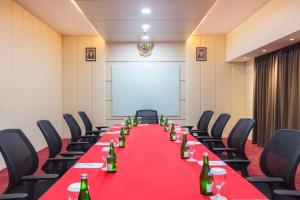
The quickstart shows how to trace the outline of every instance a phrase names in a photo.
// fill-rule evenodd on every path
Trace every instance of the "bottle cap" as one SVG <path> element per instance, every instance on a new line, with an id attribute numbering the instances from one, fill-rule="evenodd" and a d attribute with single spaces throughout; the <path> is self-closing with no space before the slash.
<path id="1" fill-rule="evenodd" d="M 87 173 L 83 173 L 82 175 L 81 173 L 81 179 L 87 179 L 88 174 Z"/>
<path id="2" fill-rule="evenodd" d="M 206 152 L 203 153 L 204 156 L 208 156 L 208 153 Z"/>

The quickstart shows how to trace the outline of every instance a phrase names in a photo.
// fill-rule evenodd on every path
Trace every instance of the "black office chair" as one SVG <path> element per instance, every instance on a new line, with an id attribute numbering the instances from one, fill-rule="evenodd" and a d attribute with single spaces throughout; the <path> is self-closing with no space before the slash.
<path id="1" fill-rule="evenodd" d="M 52 124 L 47 120 L 38 120 L 37 124 L 43 135 L 47 143 L 49 151 L 48 158 L 47 160 L 42 167 L 42 170 L 46 173 L 56 173 L 60 175 L 60 176 L 64 174 L 64 173 L 79 159 L 73 156 L 80 156 L 84 154 L 84 152 L 67 152 L 63 153 L 61 152 L 62 148 L 62 142 L 60 137 L 58 133 Z M 59 157 L 59 156 L 63 156 L 64 157 Z M 78 142 L 77 144 L 74 145 L 78 145 Z"/>
<path id="2" fill-rule="evenodd" d="M 212 111 L 204 111 L 199 120 L 197 125 L 197 129 L 191 129 L 195 126 L 181 126 L 184 128 L 188 128 L 189 132 L 194 136 L 199 136 L 199 134 L 206 136 L 209 136 L 208 131 L 208 129 L 209 123 L 212 117 L 214 112 Z"/>
<path id="3" fill-rule="evenodd" d="M 204 130 L 204 135 L 200 134 L 203 132 L 199 131 L 198 134 L 200 136 L 195 136 L 201 143 L 203 139 L 217 139 L 221 140 L 222 138 L 223 131 L 226 125 L 230 118 L 230 115 L 225 113 L 226 114 L 220 114 L 213 125 L 211 130 L 210 132 L 210 136 L 207 136 L 205 131 Z M 218 146 L 214 146 L 217 147 L 226 147 L 222 144 L 224 143 L 216 143 L 220 145 Z M 211 149 L 214 147 L 212 146 L 206 146 L 209 147 Z M 208 143 L 203 143 L 206 144 Z M 209 144 L 211 144 L 210 142 Z"/>
<path id="4" fill-rule="evenodd" d="M 86 130 L 86 135 L 90 135 L 93 134 L 98 135 L 103 132 L 106 132 L 106 130 L 101 130 L 105 128 L 110 128 L 107 126 L 100 126 L 94 127 L 98 130 L 93 130 L 93 126 L 89 118 L 85 112 L 83 111 L 78 111 L 79 115 L 83 122 Z"/>
<path id="5" fill-rule="evenodd" d="M 234 169 L 236 170 L 240 170 L 243 176 L 246 177 L 248 176 L 248 172 L 247 168 L 251 161 L 247 158 L 245 150 L 245 145 L 248 137 L 251 131 L 255 124 L 255 121 L 252 119 L 245 118 L 239 120 L 232 129 L 230 133 L 227 142 L 227 146 L 229 147 L 221 147 L 213 148 L 212 151 L 216 153 L 220 158 Z M 222 140 L 220 139 L 203 139 L 202 142 L 205 143 L 213 143 L 213 146 L 225 146 Z M 234 162 L 231 160 L 246 160 L 241 165 Z"/>
<path id="6" fill-rule="evenodd" d="M 300 159 L 300 130 L 282 129 L 278 129 L 275 133 L 271 139 L 266 144 L 260 158 L 260 167 L 262 171 L 267 177 L 248 177 L 247 180 L 254 184 L 261 191 L 270 199 L 277 199 L 292 200 L 300 199 L 300 191 L 296 191 L 295 184 L 296 173 L 297 169 Z"/>
<path id="7" fill-rule="evenodd" d="M 136 112 L 136 116 L 138 117 L 142 117 L 142 124 L 158 124 L 158 115 L 156 110 L 150 110 L 144 109 L 146 110 L 137 110 Z"/>
<path id="8" fill-rule="evenodd" d="M 87 151 L 93 144 L 97 142 L 98 139 L 100 139 L 100 136 L 94 135 L 81 135 L 81 129 L 79 125 L 75 119 L 71 114 L 66 114 L 63 114 L 63 116 L 70 130 L 71 134 L 71 142 L 86 142 L 86 144 L 84 144 L 84 149 L 81 148 L 79 149 L 73 146 L 69 145 L 67 146 L 67 150 L 70 151 Z"/>
<path id="9" fill-rule="evenodd" d="M 59 175 L 57 174 L 44 174 L 34 175 L 38 167 L 39 160 L 36 152 L 33 146 L 20 129 L 8 129 L 0 131 L 0 150 L 5 161 L 7 168 L 9 176 L 9 182 L 4 194 L 15 193 L 27 193 L 28 195 L 27 199 L 38 199 L 50 186 L 54 184 L 57 179 Z"/>
<path id="10" fill-rule="evenodd" d="M 9 194 L 1 194 L 0 196 L 0 200 L 27 200 L 28 198 L 28 194 L 26 193 L 13 193 Z"/>

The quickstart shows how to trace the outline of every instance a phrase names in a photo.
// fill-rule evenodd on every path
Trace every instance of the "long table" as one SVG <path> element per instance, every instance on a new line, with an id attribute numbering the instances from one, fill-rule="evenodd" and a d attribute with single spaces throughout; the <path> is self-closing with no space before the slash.
<path id="1" fill-rule="evenodd" d="M 115 148 L 117 156 L 117 172 L 113 175 L 99 169 L 83 169 L 71 168 L 40 198 L 43 200 L 68 199 L 69 193 L 67 189 L 69 185 L 75 182 L 80 182 L 80 174 L 84 173 L 88 173 L 89 192 L 92 200 L 102 200 L 106 199 L 113 200 L 117 200 L 121 199 L 126 200 L 194 200 L 209 199 L 209 196 L 204 196 L 200 194 L 199 183 L 199 177 L 201 170 L 201 166 L 195 162 L 188 162 L 180 157 L 180 143 L 171 142 L 169 139 L 169 134 L 164 132 L 163 128 L 158 125 L 134 126 L 131 130 L 130 135 L 126 136 L 126 147 L 122 149 L 117 147 Z M 221 189 L 221 194 L 227 197 L 228 200 L 237 199 L 241 200 L 250 199 L 262 200 L 267 198 L 248 182 L 243 177 L 228 166 L 221 166 L 227 169 L 226 185 Z M 77 162 L 84 163 L 103 162 L 101 158 L 103 154 L 102 150 L 103 146 L 94 145 Z M 192 147 L 196 149 L 194 157 L 198 160 L 202 160 L 203 152 L 208 152 L 210 160 L 220 160 L 217 156 L 211 152 L 203 145 L 199 144 Z M 118 137 L 118 134 L 104 134 L 99 141 L 109 141 Z M 188 135 L 188 141 L 195 140 L 192 136 Z M 115 127 L 108 131 L 116 131 L 120 129 Z"/>

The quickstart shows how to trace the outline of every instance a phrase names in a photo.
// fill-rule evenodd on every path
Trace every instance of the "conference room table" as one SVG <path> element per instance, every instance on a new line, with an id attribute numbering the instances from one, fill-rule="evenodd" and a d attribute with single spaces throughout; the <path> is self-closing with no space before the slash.
<path id="1" fill-rule="evenodd" d="M 70 193 L 67 188 L 73 183 L 80 182 L 80 174 L 84 173 L 88 174 L 89 193 L 92 200 L 162 200 L 194 200 L 209 199 L 211 196 L 205 196 L 200 193 L 199 184 L 199 178 L 201 170 L 201 165 L 197 162 L 190 162 L 180 158 L 180 143 L 170 141 L 169 133 L 165 132 L 163 126 L 142 124 L 131 129 L 130 134 L 126 136 L 126 148 L 115 147 L 117 158 L 117 172 L 112 174 L 108 173 L 100 168 L 74 168 L 74 166 L 65 173 L 41 198 L 43 200 L 60 200 L 69 199 Z M 251 200 L 249 199 L 262 200 L 267 199 L 264 195 L 239 174 L 228 166 L 209 166 L 212 167 L 220 167 L 225 168 L 227 172 L 225 185 L 221 190 L 221 195 L 225 196 L 229 200 Z M 118 139 L 121 124 L 115 124 L 110 128 L 108 132 L 101 137 L 98 142 L 93 146 L 79 159 L 77 163 L 103 163 L 102 155 L 106 156 L 108 153 L 103 151 L 109 141 Z M 196 150 L 194 155 L 194 159 L 201 160 L 204 152 L 208 152 L 210 161 L 216 161 L 220 160 L 215 154 L 210 151 L 202 144 L 194 144 L 189 147 Z M 197 141 L 192 136 L 187 134 L 188 141 Z M 185 131 L 184 129 L 176 128 L 177 131 Z M 217 194 L 214 188 L 212 193 Z"/>

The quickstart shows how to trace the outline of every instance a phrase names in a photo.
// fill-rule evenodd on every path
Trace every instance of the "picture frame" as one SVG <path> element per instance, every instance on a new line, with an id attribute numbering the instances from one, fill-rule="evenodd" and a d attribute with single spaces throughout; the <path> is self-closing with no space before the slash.
<path id="1" fill-rule="evenodd" d="M 85 50 L 85 57 L 86 61 L 96 61 L 96 48 L 92 47 L 87 47 Z"/>
<path id="2" fill-rule="evenodd" d="M 196 50 L 196 61 L 206 61 L 207 59 L 207 48 L 205 47 L 197 47 Z"/>

